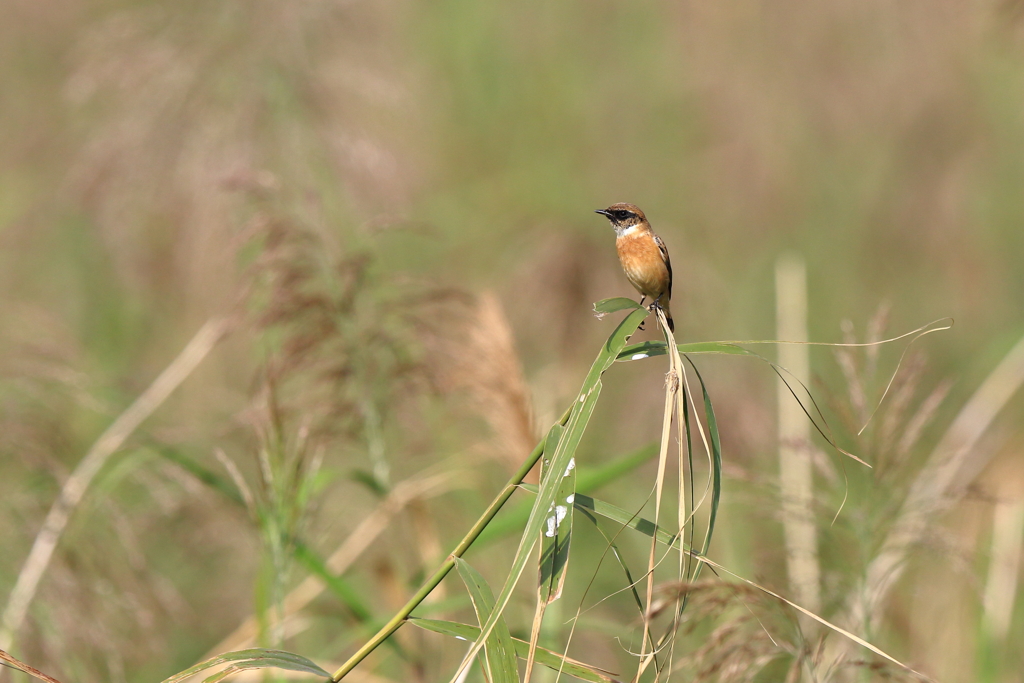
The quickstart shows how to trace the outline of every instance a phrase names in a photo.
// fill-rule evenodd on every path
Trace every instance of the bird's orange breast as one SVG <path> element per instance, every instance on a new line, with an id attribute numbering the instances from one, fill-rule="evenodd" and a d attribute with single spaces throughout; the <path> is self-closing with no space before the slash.
<path id="1" fill-rule="evenodd" d="M 658 299 L 669 287 L 669 272 L 661 253 L 652 235 L 648 232 L 617 237 L 616 246 L 620 261 L 627 277 L 633 286 L 642 294 L 653 299 Z"/>

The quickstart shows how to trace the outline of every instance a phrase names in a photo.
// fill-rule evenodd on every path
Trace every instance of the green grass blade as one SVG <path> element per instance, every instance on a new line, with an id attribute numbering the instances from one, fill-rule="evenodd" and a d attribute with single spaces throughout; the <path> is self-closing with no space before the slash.
<path id="1" fill-rule="evenodd" d="M 596 406 L 601 388 L 601 376 L 616 360 L 628 337 L 634 333 L 647 314 L 646 309 L 638 309 L 631 312 L 616 328 L 607 340 L 592 366 L 575 401 L 563 435 L 551 460 L 551 467 L 542 482 L 507 579 L 496 601 L 494 610 L 482 630 L 485 638 L 490 633 L 507 604 L 533 549 L 561 483 L 562 474 L 566 471 Z M 467 654 L 454 677 L 456 680 L 465 667 L 479 651 L 483 644 L 477 641 Z"/>
<path id="2" fill-rule="evenodd" d="M 718 354 L 752 356 L 758 355 L 732 343 L 728 342 L 695 342 L 697 343 L 677 344 L 680 354 Z M 627 346 L 620 351 L 617 360 L 626 362 L 664 355 L 667 353 L 667 344 L 662 341 L 648 341 Z"/>
<path id="3" fill-rule="evenodd" d="M 463 641 L 472 642 L 478 639 L 480 631 L 478 627 L 463 623 L 444 620 L 440 620 L 418 617 L 409 617 L 408 623 L 417 626 L 426 630 L 456 638 Z"/>
<path id="4" fill-rule="evenodd" d="M 692 437 L 692 426 L 690 420 L 690 400 L 689 389 L 684 386 L 682 391 L 681 402 L 686 443 L 686 451 L 690 476 L 689 480 L 690 494 L 688 499 L 690 507 L 687 512 L 689 538 L 688 543 L 689 547 L 693 549 L 694 530 L 695 526 L 693 506 L 696 502 L 694 480 L 693 475 L 694 471 Z M 686 608 L 686 598 L 679 607 L 679 615 Z M 691 565 L 687 561 L 687 575 L 689 576 Z"/>
<path id="5" fill-rule="evenodd" d="M 631 299 L 623 297 L 607 298 L 597 302 L 592 306 L 595 312 L 602 315 L 629 309 L 633 310 L 642 308 L 639 303 Z"/>
<path id="6" fill-rule="evenodd" d="M 294 549 L 295 559 L 311 573 L 321 579 L 332 593 L 341 600 L 344 604 L 360 622 L 366 622 L 372 619 L 372 613 L 357 591 L 343 577 L 332 574 L 320 556 L 298 539 L 291 539 Z M 158 444 L 149 445 L 156 453 L 177 465 L 201 482 L 239 506 L 245 507 L 244 500 L 233 483 L 228 479 L 201 465 L 177 450 Z"/>
<path id="7" fill-rule="evenodd" d="M 709 549 L 714 530 L 721 497 L 722 473 L 722 459 L 720 435 L 712 402 L 703 379 L 695 365 L 687 357 L 687 360 L 693 368 L 701 385 L 704 403 L 704 407 L 712 450 L 712 489 L 711 506 L 707 530 L 703 546 L 700 554 L 706 556 Z M 699 564 L 693 580 L 699 576 L 700 566 Z"/>
<path id="8" fill-rule="evenodd" d="M 219 655 L 194 666 L 164 680 L 163 683 L 178 683 L 202 671 L 225 664 L 231 664 L 228 668 L 204 680 L 204 683 L 214 683 L 242 670 L 251 669 L 272 668 L 303 672 L 329 678 L 329 673 L 310 660 L 297 654 L 283 651 L 259 648 L 253 648 Z"/>
<path id="9" fill-rule="evenodd" d="M 628 454 L 605 464 L 598 468 L 592 469 L 578 467 L 577 484 L 577 491 L 587 493 L 595 490 L 606 484 L 617 480 L 629 472 L 634 470 L 657 455 L 659 449 L 658 444 L 652 443 Z"/>
<path id="10" fill-rule="evenodd" d="M 518 683 L 518 668 L 515 650 L 508 627 L 503 618 L 499 618 L 485 643 L 485 657 L 488 679 L 493 683 Z M 493 611 L 494 600 L 492 591 L 480 573 L 462 558 L 455 558 L 456 567 L 470 595 L 478 620 L 482 624 L 487 622 Z"/>
<path id="11" fill-rule="evenodd" d="M 638 610 L 638 615 L 642 619 L 644 611 L 643 602 L 636 588 L 637 582 L 634 578 L 623 555 L 614 540 L 615 537 L 609 537 L 599 523 L 596 517 L 585 508 L 578 508 L 583 517 L 592 523 L 597 531 L 604 537 L 609 548 L 618 563 L 624 574 L 626 579 L 626 584 L 629 588 L 634 599 L 634 602 Z"/>
<path id="12" fill-rule="evenodd" d="M 233 483 L 228 479 L 199 464 L 178 450 L 155 442 L 151 441 L 146 445 L 160 456 L 176 465 L 199 481 L 238 505 L 244 507 L 245 505 L 243 498 Z"/>
<path id="13" fill-rule="evenodd" d="M 535 651 L 536 662 L 554 670 L 559 670 L 578 679 L 595 683 L 616 683 L 615 674 L 594 666 L 583 663 L 542 647 L 537 647 Z M 480 631 L 477 627 L 456 622 L 410 617 L 409 623 L 433 632 L 471 642 L 478 638 Z M 516 653 L 519 658 L 526 659 L 529 651 L 529 642 L 513 638 Z"/>
<path id="14" fill-rule="evenodd" d="M 294 542 L 294 558 L 312 574 L 318 577 L 334 595 L 340 599 L 358 621 L 365 623 L 373 619 L 373 614 L 356 589 L 343 577 L 332 573 L 320 556 L 301 542 Z"/>

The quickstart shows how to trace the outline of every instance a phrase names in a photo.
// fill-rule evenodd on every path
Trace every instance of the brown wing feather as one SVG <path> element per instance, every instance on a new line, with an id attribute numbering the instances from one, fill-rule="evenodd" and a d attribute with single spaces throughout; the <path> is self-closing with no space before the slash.
<path id="1" fill-rule="evenodd" d="M 666 291 L 669 299 L 671 297 L 673 277 L 671 262 L 667 248 L 663 240 L 656 234 L 654 234 L 654 239 L 657 245 L 668 272 L 668 283 Z"/>

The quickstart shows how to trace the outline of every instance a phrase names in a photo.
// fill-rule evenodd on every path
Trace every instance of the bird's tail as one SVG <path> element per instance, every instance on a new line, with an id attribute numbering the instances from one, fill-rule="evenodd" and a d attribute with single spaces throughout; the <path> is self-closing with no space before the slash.
<path id="1" fill-rule="evenodd" d="M 659 300 L 659 305 L 662 309 L 665 315 L 670 331 L 675 332 L 674 323 L 670 309 L 670 304 L 668 298 L 664 298 L 661 300 Z"/>

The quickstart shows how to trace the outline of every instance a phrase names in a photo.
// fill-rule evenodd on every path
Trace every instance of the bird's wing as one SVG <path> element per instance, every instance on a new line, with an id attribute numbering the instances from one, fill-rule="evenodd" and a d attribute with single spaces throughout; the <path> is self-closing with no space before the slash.
<path id="1" fill-rule="evenodd" d="M 663 240 L 655 233 L 654 238 L 657 245 L 668 272 L 668 286 L 667 290 L 670 298 L 672 289 L 672 266 L 667 248 Z"/>

